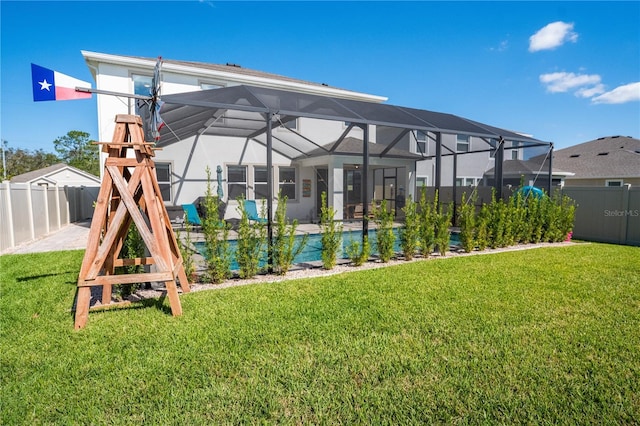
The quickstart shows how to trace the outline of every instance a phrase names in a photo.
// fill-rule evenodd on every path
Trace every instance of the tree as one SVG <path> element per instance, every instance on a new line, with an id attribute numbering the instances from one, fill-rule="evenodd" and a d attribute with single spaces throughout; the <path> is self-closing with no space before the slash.
<path id="1" fill-rule="evenodd" d="M 85 171 L 95 175 L 99 175 L 99 151 L 97 145 L 93 145 L 88 133 L 76 130 L 72 130 L 65 135 L 54 140 L 54 146 L 62 161 L 69 165 Z"/>
<path id="2" fill-rule="evenodd" d="M 46 152 L 40 149 L 34 151 L 18 148 L 5 148 L 4 155 L 5 155 L 6 173 L 6 177 L 9 181 L 13 177 L 21 174 L 53 165 L 60 162 L 60 160 L 55 154 Z M 0 164 L 0 180 L 4 175 L 4 171 L 2 168 L 2 164 Z"/>

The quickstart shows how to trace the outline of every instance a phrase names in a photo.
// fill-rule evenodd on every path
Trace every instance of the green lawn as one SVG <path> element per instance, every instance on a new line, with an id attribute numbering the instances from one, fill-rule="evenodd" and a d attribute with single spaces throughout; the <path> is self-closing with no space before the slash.
<path id="1" fill-rule="evenodd" d="M 83 251 L 0 256 L 1 424 L 185 424 L 289 423 L 360 424 L 486 423 L 634 424 L 640 422 L 640 248 L 593 244 L 567 246 L 424 262 L 326 277 L 195 293 L 182 296 L 184 315 L 175 319 L 169 315 L 167 302 L 90 314 L 86 329 L 74 331 L 71 307 Z"/>

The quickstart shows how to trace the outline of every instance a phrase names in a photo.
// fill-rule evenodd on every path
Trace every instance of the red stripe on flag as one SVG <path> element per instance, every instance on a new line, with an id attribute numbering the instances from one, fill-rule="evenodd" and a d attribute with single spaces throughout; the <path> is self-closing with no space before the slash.
<path id="1" fill-rule="evenodd" d="M 84 99 L 91 98 L 92 94 L 91 93 L 81 92 L 76 91 L 74 88 L 69 88 L 56 86 L 55 90 L 56 96 L 56 100 L 67 100 Z"/>

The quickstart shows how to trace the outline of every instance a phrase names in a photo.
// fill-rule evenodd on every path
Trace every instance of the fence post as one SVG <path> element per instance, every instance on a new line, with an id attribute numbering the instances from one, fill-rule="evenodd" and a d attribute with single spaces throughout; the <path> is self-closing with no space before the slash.
<path id="1" fill-rule="evenodd" d="M 33 208 L 32 195 L 32 189 L 31 184 L 27 183 L 26 184 L 27 211 L 29 212 L 29 223 L 31 240 L 35 240 L 35 225 Z"/>
<path id="2" fill-rule="evenodd" d="M 50 225 L 49 205 L 48 198 L 48 185 L 43 185 L 45 186 L 42 186 L 43 201 L 45 214 L 45 235 L 47 235 L 51 232 Z M 34 221 L 34 227 L 35 225 L 35 219 Z"/>
<path id="3" fill-rule="evenodd" d="M 62 226 L 60 206 L 59 191 L 59 187 L 57 181 L 54 188 L 55 192 L 55 202 L 56 206 L 57 222 L 57 229 L 61 229 Z"/>
<path id="4" fill-rule="evenodd" d="M 6 186 L 6 200 L 7 216 L 9 239 L 9 247 L 15 247 L 15 234 L 13 222 L 13 216 L 11 196 L 11 186 L 10 181 L 6 180 L 3 182 Z"/>
<path id="5" fill-rule="evenodd" d="M 625 213 L 621 222 L 620 244 L 627 244 L 628 240 L 628 224 L 630 219 L 630 215 L 628 214 L 630 210 L 630 198 L 629 194 L 631 185 L 627 184 L 622 186 L 622 203 L 621 208 Z"/>

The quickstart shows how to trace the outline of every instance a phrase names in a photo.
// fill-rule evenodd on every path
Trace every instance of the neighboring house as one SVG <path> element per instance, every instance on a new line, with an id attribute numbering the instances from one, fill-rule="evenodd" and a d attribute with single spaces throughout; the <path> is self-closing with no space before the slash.
<path id="1" fill-rule="evenodd" d="M 504 141 L 505 158 L 521 157 L 524 146 L 550 146 L 533 138 L 452 115 L 384 104 L 387 98 L 243 68 L 235 64 L 219 65 L 164 59 L 161 78 L 162 117 L 166 121 L 154 160 L 163 198 L 168 207 L 194 202 L 205 194 L 206 168 L 210 169 L 214 193 L 217 188 L 217 167 L 221 166 L 226 218 L 237 217 L 235 198 L 242 195 L 248 199 L 265 199 L 267 192 L 267 146 L 272 146 L 272 194 L 280 191 L 288 197 L 288 216 L 304 221 L 318 220 L 320 208 L 320 194 L 325 190 L 338 219 L 351 217 L 361 207 L 363 182 L 367 182 L 367 200 L 387 200 L 391 207 L 400 207 L 405 196 L 414 195 L 417 186 L 437 184 L 437 150 L 442 154 L 439 171 L 441 186 L 453 185 L 454 156 L 458 177 L 463 176 L 463 183 L 478 183 L 494 162 L 493 156 L 498 140 Z M 83 55 L 95 79 L 97 90 L 148 95 L 156 60 L 83 51 Z M 111 140 L 116 114 L 141 113 L 134 100 L 98 94 L 99 141 Z M 367 171 L 363 170 L 365 145 L 369 151 Z"/>
<path id="2" fill-rule="evenodd" d="M 62 187 L 66 186 L 75 187 L 88 186 L 92 187 L 99 186 L 101 182 L 99 178 L 89 173 L 65 164 L 60 163 L 54 165 L 15 176 L 9 181 L 12 183 L 24 183 L 41 186 L 57 186 Z"/>
<path id="3" fill-rule="evenodd" d="M 628 184 L 634 187 L 640 186 L 640 139 L 622 136 L 609 136 L 600 138 L 569 147 L 554 152 L 553 166 L 573 173 L 574 175 L 565 177 L 565 186 L 573 186 L 618 187 Z"/>
<path id="4" fill-rule="evenodd" d="M 488 139 L 484 137 L 473 136 L 463 133 L 456 134 L 446 134 L 442 136 L 443 157 L 443 172 L 441 176 L 441 182 L 443 186 L 475 186 L 483 184 L 485 175 L 495 166 L 495 156 L 498 143 L 497 139 Z M 418 185 L 434 186 L 436 172 L 435 159 L 419 161 L 417 167 Z M 524 152 L 524 143 L 517 140 L 504 140 L 505 160 L 523 158 Z M 415 145 L 424 150 L 425 154 L 430 157 L 435 156 L 436 146 L 435 142 L 426 138 L 424 132 L 417 132 Z M 522 137 L 527 140 L 531 136 L 513 133 L 512 138 Z M 492 127 L 493 131 L 499 132 L 499 130 Z M 479 123 L 474 123 L 479 125 L 486 126 Z"/>
<path id="5" fill-rule="evenodd" d="M 504 161 L 503 166 L 503 185 L 516 188 L 522 185 L 527 186 L 527 185 L 534 186 L 547 190 L 549 184 L 548 161 L 545 161 L 545 157 L 538 157 L 535 159 L 525 160 L 513 159 Z M 567 178 L 574 175 L 573 173 L 561 170 L 557 166 L 554 161 L 552 173 L 552 186 L 562 186 Z M 487 187 L 495 185 L 495 167 L 485 172 L 484 183 Z"/>

